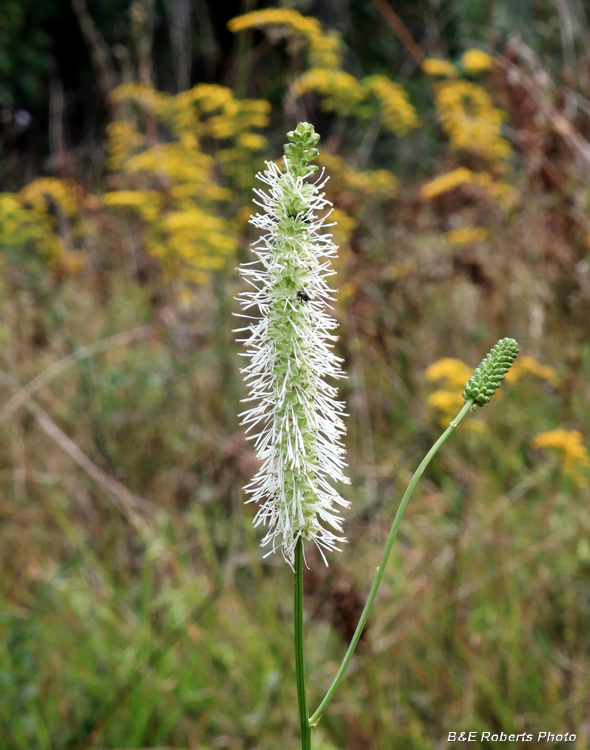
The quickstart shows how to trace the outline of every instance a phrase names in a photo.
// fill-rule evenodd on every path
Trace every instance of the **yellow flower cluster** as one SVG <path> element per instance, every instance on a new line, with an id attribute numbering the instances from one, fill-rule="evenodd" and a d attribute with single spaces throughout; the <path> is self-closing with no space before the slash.
<path id="1" fill-rule="evenodd" d="M 145 139 L 139 132 L 136 121 L 118 120 L 110 123 L 107 127 L 107 147 L 109 155 L 107 165 L 112 170 L 117 170 L 122 169 L 130 154 L 134 153 L 142 147 Z"/>
<path id="2" fill-rule="evenodd" d="M 458 74 L 458 70 L 454 64 L 446 60 L 437 58 L 430 58 L 423 61 L 422 68 L 427 75 L 444 77 L 445 78 L 456 78 Z"/>
<path id="3" fill-rule="evenodd" d="M 447 389 L 454 390 L 460 389 L 462 391 L 465 385 L 473 373 L 473 369 L 460 360 L 455 358 L 443 358 L 434 363 L 427 368 L 425 372 L 426 379 L 430 382 L 444 381 L 444 385 Z"/>
<path id="4" fill-rule="evenodd" d="M 65 270 L 76 272 L 81 266 L 81 255 L 74 251 L 73 242 L 83 234 L 85 227 L 81 212 L 83 191 L 74 181 L 51 178 L 39 178 L 30 183 L 17 194 L 9 193 L 0 194 L 0 245 L 21 255 L 27 250 L 36 252 L 48 265 L 58 265 Z"/>
<path id="5" fill-rule="evenodd" d="M 494 64 L 494 61 L 492 57 L 486 53 L 478 49 L 473 48 L 466 51 L 461 58 L 461 63 L 464 70 L 469 74 L 476 75 L 492 68 Z"/>
<path id="6" fill-rule="evenodd" d="M 335 244 L 340 247 L 338 259 L 334 261 L 334 267 L 337 268 L 342 265 L 343 246 L 347 245 L 354 230 L 358 226 L 358 221 L 354 217 L 350 216 L 340 209 L 333 208 L 329 218 L 335 225 L 329 229 L 333 234 Z"/>
<path id="7" fill-rule="evenodd" d="M 227 24 L 232 33 L 251 28 L 279 27 L 285 29 L 285 34 L 303 37 L 307 41 L 311 66 L 293 84 L 290 94 L 298 96 L 314 91 L 322 95 L 322 107 L 327 111 L 335 111 L 344 116 L 369 117 L 379 112 L 386 127 L 397 135 L 402 136 L 419 125 L 419 119 L 405 92 L 399 85 L 383 75 L 373 75 L 359 80 L 342 70 L 342 49 L 338 39 L 323 32 L 317 19 L 304 16 L 293 10 L 283 9 L 267 9 L 246 14 L 233 19 Z"/>
<path id="8" fill-rule="evenodd" d="M 463 166 L 435 178 L 422 186 L 420 191 L 423 198 L 429 199 L 465 184 L 472 184 L 481 188 L 498 203 L 501 208 L 508 210 L 516 206 L 520 198 L 517 190 L 504 181 L 496 180 L 487 172 L 473 172 Z"/>
<path id="9" fill-rule="evenodd" d="M 501 135 L 501 125 L 505 115 L 502 111 L 494 107 L 488 94 L 482 87 L 464 80 L 435 82 L 434 87 L 438 114 L 443 128 L 455 149 L 473 151 L 493 160 L 509 158 L 511 151 L 508 143 Z"/>
<path id="10" fill-rule="evenodd" d="M 382 75 L 372 75 L 361 80 L 360 84 L 376 97 L 380 104 L 380 111 L 384 125 L 398 136 L 405 136 L 410 130 L 419 126 L 420 120 L 405 91 L 396 83 Z"/>
<path id="11" fill-rule="evenodd" d="M 221 268 L 238 243 L 233 219 L 225 215 L 219 204 L 233 198 L 233 189 L 249 184 L 253 178 L 252 153 L 264 147 L 266 140 L 252 130 L 266 125 L 270 106 L 266 101 L 236 100 L 230 89 L 205 84 L 173 96 L 136 84 L 120 86 L 114 93 L 114 101 L 127 103 L 127 111 L 137 111 L 139 116 L 112 123 L 108 130 L 109 165 L 120 173 L 121 181 L 127 182 L 124 188 L 104 195 L 105 206 L 131 211 L 143 220 L 147 250 L 160 259 L 167 278 L 179 278 L 196 283 L 207 282 L 209 270 Z M 204 144 L 216 140 L 218 148 L 214 158 L 203 150 Z M 157 126 L 166 127 L 167 142 L 159 142 Z M 216 165 L 220 166 L 226 185 L 220 185 L 216 179 Z M 138 122 L 145 122 L 145 133 L 140 131 Z"/>
<path id="12" fill-rule="evenodd" d="M 444 427 L 453 419 L 463 406 L 464 400 L 461 394 L 474 370 L 457 358 L 443 358 L 429 366 L 425 372 L 426 379 L 430 382 L 442 381 L 442 388 L 431 393 L 427 399 L 428 405 L 439 411 L 439 421 Z M 472 422 L 478 426 L 471 429 L 482 429 L 484 423 Z"/>
<path id="13" fill-rule="evenodd" d="M 470 170 L 464 167 L 460 167 L 456 169 L 439 176 L 425 184 L 421 189 L 421 195 L 425 198 L 431 198 L 465 184 L 472 182 L 474 173 Z"/>
<path id="14" fill-rule="evenodd" d="M 19 193 L 19 197 L 22 202 L 30 205 L 37 211 L 48 214 L 52 204 L 71 219 L 79 213 L 83 192 L 81 188 L 72 180 L 62 180 L 55 178 L 38 178 L 23 188 Z"/>
<path id="15" fill-rule="evenodd" d="M 52 227 L 41 221 L 38 213 L 31 208 L 24 207 L 16 194 L 10 193 L 0 193 L 0 246 L 3 252 L 3 259 L 12 252 L 21 253 L 32 246 L 43 256 L 51 262 L 59 258 L 61 251 L 59 240 Z"/>
<path id="16" fill-rule="evenodd" d="M 527 355 L 523 355 L 518 358 L 506 375 L 506 380 L 514 382 L 518 381 L 524 374 L 532 374 L 537 376 L 544 380 L 558 390 L 561 386 L 561 382 L 554 369 L 547 365 L 543 365 L 533 358 Z"/>
<path id="17" fill-rule="evenodd" d="M 340 190 L 349 191 L 367 196 L 391 198 L 397 194 L 398 182 L 394 175 L 387 170 L 374 170 L 356 171 L 340 157 L 324 151 L 320 153 L 319 162 L 321 166 L 325 167 L 330 175 L 330 185 L 337 185 Z"/>
<path id="18" fill-rule="evenodd" d="M 335 111 L 344 116 L 369 117 L 379 112 L 386 127 L 399 136 L 404 136 L 412 129 L 418 127 L 420 120 L 405 91 L 396 83 L 381 75 L 372 75 L 360 80 L 341 70 L 330 70 L 313 68 L 301 75 L 293 84 L 292 93 L 299 96 L 314 90 L 323 96 L 322 108 L 328 111 Z"/>
<path id="19" fill-rule="evenodd" d="M 465 227 L 459 229 L 453 230 L 446 233 L 445 236 L 448 242 L 453 245 L 458 245 L 481 242 L 487 238 L 487 230 L 482 227 Z"/>
<path id="20" fill-rule="evenodd" d="M 301 36 L 307 41 L 311 67 L 335 69 L 340 67 L 342 60 L 341 42 L 336 35 L 324 33 L 318 20 L 312 17 L 303 16 L 296 11 L 288 9 L 266 9 L 248 13 L 230 20 L 227 27 L 233 33 L 252 28 L 279 27 L 284 29 L 286 34 Z"/>
<path id="21" fill-rule="evenodd" d="M 359 85 L 357 79 L 344 71 L 331 69 L 312 68 L 300 76 L 293 85 L 291 92 L 299 96 L 314 90 L 323 96 L 322 108 L 327 111 L 335 111 L 344 116 L 349 116 L 358 111 L 359 107 L 367 98 L 367 91 Z"/>
<path id="22" fill-rule="evenodd" d="M 564 474 L 570 477 L 581 487 L 588 486 L 588 479 L 585 473 L 586 469 L 590 468 L 590 457 L 587 449 L 582 442 L 583 436 L 578 430 L 566 430 L 561 428 L 552 431 L 541 433 L 531 441 L 531 447 L 536 449 L 545 448 L 555 448 L 561 452 L 561 467 Z"/>

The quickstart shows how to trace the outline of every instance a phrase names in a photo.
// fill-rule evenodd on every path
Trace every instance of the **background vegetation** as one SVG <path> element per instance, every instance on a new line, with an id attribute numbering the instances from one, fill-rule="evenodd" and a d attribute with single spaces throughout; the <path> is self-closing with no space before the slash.
<path id="1" fill-rule="evenodd" d="M 350 510 L 345 524 L 350 544 L 325 567 L 312 556 L 306 575 L 307 655 L 313 709 L 329 685 L 360 613 L 396 505 L 414 468 L 456 408 L 466 376 L 498 338 L 511 335 L 522 344 L 519 365 L 497 401 L 470 419 L 437 458 L 412 500 L 358 655 L 314 738 L 318 750 L 444 748 L 449 730 L 575 732 L 577 748 L 590 748 L 590 522 L 588 481 L 590 421 L 590 141 L 590 27 L 580 0 L 395 0 L 193 3 L 189 0 L 0 1 L 0 341 L 0 747 L 12 750 L 106 748 L 296 748 L 298 731 L 292 647 L 292 575 L 281 559 L 262 558 L 241 489 L 255 471 L 255 457 L 237 422 L 243 391 L 233 334 L 238 262 L 248 259 L 252 186 L 264 159 L 279 159 L 286 132 L 304 118 L 317 128 L 337 223 L 340 348 L 350 378 L 341 386 L 349 411 Z"/>

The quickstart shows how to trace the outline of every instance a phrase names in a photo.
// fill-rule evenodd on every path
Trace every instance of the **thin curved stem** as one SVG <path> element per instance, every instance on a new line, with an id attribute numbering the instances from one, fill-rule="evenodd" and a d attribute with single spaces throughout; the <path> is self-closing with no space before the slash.
<path id="1" fill-rule="evenodd" d="M 296 669 L 297 690 L 301 731 L 301 744 L 302 750 L 311 750 L 311 727 L 308 715 L 305 679 L 303 624 L 303 540 L 299 538 L 295 551 L 294 608 L 295 659 Z"/>
<path id="2" fill-rule="evenodd" d="M 326 695 L 315 712 L 309 720 L 310 726 L 316 726 L 344 675 L 360 638 L 383 576 L 388 559 L 403 515 L 417 482 L 432 459 L 473 405 L 474 401 L 468 400 L 457 416 L 429 451 L 415 472 L 403 496 L 392 525 L 373 584 L 353 637 L 338 671 Z"/>

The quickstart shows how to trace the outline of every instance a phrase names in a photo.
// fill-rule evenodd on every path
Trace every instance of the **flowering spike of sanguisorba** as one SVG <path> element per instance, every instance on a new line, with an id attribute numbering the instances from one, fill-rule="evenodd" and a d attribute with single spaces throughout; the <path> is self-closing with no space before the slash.
<path id="1" fill-rule="evenodd" d="M 243 309 L 252 322 L 245 330 L 245 355 L 251 361 L 243 371 L 253 405 L 241 415 L 263 465 L 245 490 L 259 506 L 254 523 L 268 528 L 261 546 L 273 546 L 269 553 L 280 549 L 286 561 L 293 567 L 295 547 L 300 538 L 314 542 L 321 550 L 334 550 L 344 540 L 338 507 L 349 505 L 332 486 L 332 482 L 349 482 L 344 475 L 344 404 L 337 400 L 337 389 L 324 379 L 344 377 L 339 358 L 333 353 L 337 323 L 328 313 L 333 296 L 326 279 L 335 273 L 329 266 L 337 251 L 330 234 L 324 233 L 327 215 L 318 215 L 331 205 L 322 191 L 327 179 L 322 172 L 315 182 L 306 181 L 318 168 L 308 162 L 319 154 L 315 146 L 319 139 L 311 124 L 301 123 L 288 136 L 282 170 L 273 162 L 266 162 L 267 169 L 257 176 L 269 189 L 255 191 L 262 212 L 252 216 L 251 223 L 265 233 L 251 246 L 258 260 L 241 266 L 240 273 L 253 288 L 238 295 Z"/>
<path id="2" fill-rule="evenodd" d="M 468 381 L 462 395 L 465 401 L 474 400 L 474 407 L 482 406 L 490 401 L 517 357 L 519 350 L 518 343 L 512 338 L 503 338 L 495 345 L 482 361 Z"/>

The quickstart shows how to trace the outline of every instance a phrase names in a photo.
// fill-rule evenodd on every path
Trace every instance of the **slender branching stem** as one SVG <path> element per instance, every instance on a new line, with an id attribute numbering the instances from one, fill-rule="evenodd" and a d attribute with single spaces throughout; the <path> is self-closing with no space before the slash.
<path id="1" fill-rule="evenodd" d="M 301 727 L 301 750 L 311 750 L 311 727 L 308 715 L 305 679 L 303 624 L 303 542 L 301 536 L 296 545 L 295 551 L 294 604 L 295 657 L 298 701 Z"/>
<path id="2" fill-rule="evenodd" d="M 453 432 L 463 418 L 475 403 L 470 399 L 465 404 L 457 416 L 429 451 L 415 472 L 408 486 L 400 504 L 392 525 L 373 584 L 353 637 L 339 669 L 326 695 L 315 712 L 309 720 L 310 726 L 316 726 L 344 675 L 363 631 L 372 605 L 383 576 L 388 559 L 404 512 L 415 487 L 419 479 L 428 465 L 439 449 Z"/>

